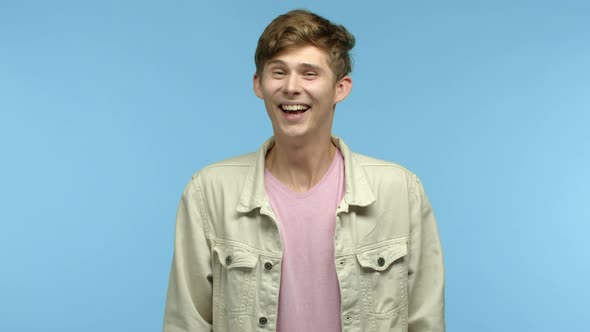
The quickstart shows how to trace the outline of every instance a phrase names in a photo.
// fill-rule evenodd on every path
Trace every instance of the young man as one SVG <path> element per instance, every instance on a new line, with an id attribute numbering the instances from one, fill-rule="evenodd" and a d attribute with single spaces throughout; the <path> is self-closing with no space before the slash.
<path id="1" fill-rule="evenodd" d="M 297 10 L 277 17 L 265 30 L 259 40 L 255 58 L 254 93 L 263 100 L 275 133 L 257 152 L 226 160 L 207 167 L 194 175 L 185 190 L 178 210 L 174 253 L 164 320 L 164 332 L 189 331 L 444 331 L 444 278 L 442 254 L 434 215 L 420 182 L 415 175 L 398 165 L 351 152 L 342 139 L 331 135 L 335 105 L 347 97 L 352 87 L 350 51 L 354 45 L 354 38 L 345 28 L 307 11 Z"/>

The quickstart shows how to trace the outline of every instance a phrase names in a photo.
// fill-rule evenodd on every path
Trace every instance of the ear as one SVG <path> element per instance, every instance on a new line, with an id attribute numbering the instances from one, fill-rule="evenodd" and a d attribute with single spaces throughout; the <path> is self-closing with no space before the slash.
<path id="1" fill-rule="evenodd" d="M 253 89 L 256 96 L 262 99 L 263 99 L 263 95 L 262 91 L 261 82 L 260 78 L 256 72 L 253 77 Z"/>
<path id="2" fill-rule="evenodd" d="M 337 82 L 336 85 L 335 99 L 334 100 L 335 104 L 338 103 L 346 98 L 350 92 L 352 87 L 352 80 L 350 76 L 346 75 Z"/>

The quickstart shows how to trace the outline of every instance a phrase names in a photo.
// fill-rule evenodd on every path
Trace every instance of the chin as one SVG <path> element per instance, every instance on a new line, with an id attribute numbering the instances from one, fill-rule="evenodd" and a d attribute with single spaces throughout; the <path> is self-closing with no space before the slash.
<path id="1" fill-rule="evenodd" d="M 308 132 L 304 130 L 278 130 L 280 131 L 275 131 L 275 136 L 280 136 L 288 138 L 294 138 L 305 137 Z"/>

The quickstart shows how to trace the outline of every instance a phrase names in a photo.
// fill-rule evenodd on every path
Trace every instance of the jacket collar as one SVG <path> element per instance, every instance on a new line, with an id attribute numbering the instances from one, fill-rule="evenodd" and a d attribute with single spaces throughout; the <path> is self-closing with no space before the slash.
<path id="1" fill-rule="evenodd" d="M 341 138 L 337 136 L 331 136 L 331 140 L 340 150 L 344 159 L 345 171 L 345 189 L 344 200 L 348 205 L 365 206 L 372 204 L 375 200 L 374 194 L 368 184 L 365 172 L 355 156 Z M 265 188 L 264 181 L 265 159 L 266 153 L 274 144 L 274 137 L 270 137 L 259 149 L 256 153 L 249 168 L 246 180 L 241 195 L 237 210 L 239 212 L 245 213 L 257 208 L 261 208 L 268 200 Z"/>

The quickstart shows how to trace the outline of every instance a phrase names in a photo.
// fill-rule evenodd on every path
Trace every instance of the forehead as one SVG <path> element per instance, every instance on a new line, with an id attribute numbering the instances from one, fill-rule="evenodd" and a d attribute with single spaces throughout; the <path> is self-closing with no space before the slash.
<path id="1" fill-rule="evenodd" d="M 311 45 L 304 45 L 306 46 L 292 47 L 287 49 L 279 53 L 267 61 L 266 65 L 279 64 L 290 66 L 302 66 L 302 65 L 321 68 L 329 69 L 329 59 L 328 54 L 326 51 Z"/>

